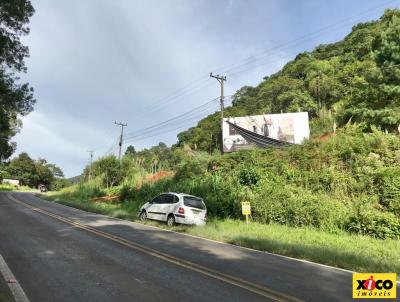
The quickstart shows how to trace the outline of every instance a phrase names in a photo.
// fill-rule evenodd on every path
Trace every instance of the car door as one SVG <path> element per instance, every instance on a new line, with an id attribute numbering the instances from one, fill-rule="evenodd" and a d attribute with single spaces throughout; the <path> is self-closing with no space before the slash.
<path id="1" fill-rule="evenodd" d="M 160 213 L 160 217 L 162 217 L 162 220 L 166 221 L 167 217 L 167 216 L 171 211 L 171 206 L 173 206 L 174 195 L 170 194 L 163 194 L 162 197 L 162 203 L 160 203 L 159 211 Z"/>
<path id="2" fill-rule="evenodd" d="M 151 209 L 152 219 L 164 221 L 166 221 L 166 211 L 165 207 L 168 200 L 167 194 L 160 194 L 154 203 Z"/>
<path id="3" fill-rule="evenodd" d="M 150 201 L 149 208 L 148 206 L 146 210 L 147 214 L 147 217 L 150 219 L 158 219 L 158 215 L 157 214 L 159 205 L 160 197 L 161 199 L 160 195 L 158 196 L 157 196 Z"/>

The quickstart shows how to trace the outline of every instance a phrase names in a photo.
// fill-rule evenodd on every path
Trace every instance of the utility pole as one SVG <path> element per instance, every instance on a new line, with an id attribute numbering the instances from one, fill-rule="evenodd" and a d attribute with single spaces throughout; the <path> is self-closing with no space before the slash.
<path id="1" fill-rule="evenodd" d="M 86 151 L 90 153 L 90 159 L 89 174 L 89 180 L 93 179 L 92 178 L 92 168 L 93 158 L 94 152 L 95 151 L 91 150 Z"/>
<path id="2" fill-rule="evenodd" d="M 317 89 L 318 101 L 318 105 L 320 111 L 322 109 L 322 105 L 320 95 L 320 86 L 321 72 L 322 71 L 318 70 L 317 79 Z"/>
<path id="3" fill-rule="evenodd" d="M 117 125 L 121 126 L 121 132 L 119 142 L 119 160 L 121 160 L 122 145 L 123 141 L 123 130 L 125 126 L 126 128 L 127 124 L 128 123 L 115 122 L 117 121 L 113 122 Z"/>
<path id="4" fill-rule="evenodd" d="M 224 81 L 226 81 L 226 76 L 220 76 L 218 73 L 216 76 L 212 74 L 212 71 L 210 74 L 210 77 L 217 79 L 220 84 L 221 88 L 220 102 L 221 120 L 221 154 L 223 154 L 224 153 L 223 148 L 223 127 L 224 109 Z"/>

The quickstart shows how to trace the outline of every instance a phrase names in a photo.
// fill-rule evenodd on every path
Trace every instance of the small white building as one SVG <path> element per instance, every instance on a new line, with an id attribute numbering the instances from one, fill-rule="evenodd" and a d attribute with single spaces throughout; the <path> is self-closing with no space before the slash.
<path id="1" fill-rule="evenodd" d="M 16 186 L 20 186 L 20 181 L 15 179 L 3 179 L 2 183 L 4 184 L 8 184 Z"/>

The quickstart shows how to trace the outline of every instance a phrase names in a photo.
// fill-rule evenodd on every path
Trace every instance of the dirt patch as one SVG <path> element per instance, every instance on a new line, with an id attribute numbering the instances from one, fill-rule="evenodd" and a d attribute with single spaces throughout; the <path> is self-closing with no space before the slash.
<path id="1" fill-rule="evenodd" d="M 314 140 L 319 141 L 326 141 L 335 136 L 336 136 L 336 133 L 325 133 L 321 135 L 313 138 Z"/>
<path id="2" fill-rule="evenodd" d="M 92 202 L 100 202 L 111 203 L 115 203 L 120 202 L 120 196 L 118 195 L 111 195 L 113 196 L 108 196 L 96 197 L 89 200 Z"/>
<path id="3" fill-rule="evenodd" d="M 170 171 L 166 171 L 162 170 L 154 174 L 150 174 L 146 176 L 146 180 L 148 181 L 155 182 L 160 180 L 164 178 L 172 177 L 174 174 L 174 173 Z"/>

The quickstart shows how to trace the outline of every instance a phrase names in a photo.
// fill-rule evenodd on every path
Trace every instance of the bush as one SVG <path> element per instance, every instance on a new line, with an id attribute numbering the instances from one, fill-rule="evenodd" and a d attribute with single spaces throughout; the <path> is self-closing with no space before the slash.
<path id="1" fill-rule="evenodd" d="M 56 191 L 60 191 L 62 189 L 67 187 L 71 185 L 71 182 L 69 180 L 65 179 L 56 179 L 51 183 L 50 188 L 51 190 Z"/>
<path id="2" fill-rule="evenodd" d="M 177 180 L 182 180 L 188 178 L 190 179 L 199 176 L 204 175 L 207 171 L 207 169 L 209 161 L 209 156 L 204 154 L 199 154 L 198 156 L 190 158 L 190 159 L 185 161 L 177 167 L 175 178 Z"/>
<path id="3" fill-rule="evenodd" d="M 115 156 L 111 155 L 109 156 L 103 157 L 94 162 L 92 166 L 92 173 L 95 177 L 103 179 L 103 185 L 109 188 L 113 186 L 118 185 L 123 179 L 126 175 L 126 170 L 122 169 L 120 162 Z"/>
<path id="4" fill-rule="evenodd" d="M 112 187 L 107 190 L 107 195 L 120 195 L 120 191 L 121 193 L 122 188 L 118 187 Z"/>
<path id="5" fill-rule="evenodd" d="M 68 190 L 67 194 L 69 193 L 74 199 L 79 200 L 87 201 L 92 198 L 99 197 L 106 195 L 106 191 L 102 188 L 101 184 L 101 180 L 93 180 L 93 181 L 85 183 L 82 182 L 78 184 L 66 189 Z"/>
<path id="6" fill-rule="evenodd" d="M 386 209 L 391 212 L 400 217 L 400 169 L 396 167 L 386 167 L 377 170 L 374 174 L 374 182 L 376 186 L 379 197 L 379 203 Z"/>
<path id="7" fill-rule="evenodd" d="M 122 161 L 123 178 L 115 188 L 120 194 L 126 208 L 136 212 L 138 207 L 158 194 L 169 191 L 186 193 L 198 196 L 204 199 L 210 217 L 227 218 L 242 218 L 240 202 L 247 201 L 251 202 L 253 219 L 263 223 L 277 223 L 294 227 L 308 226 L 332 232 L 343 230 L 353 233 L 364 234 L 378 238 L 398 238 L 399 229 L 400 189 L 400 140 L 398 136 L 383 133 L 375 129 L 370 133 L 363 133 L 361 127 L 349 125 L 338 130 L 336 135 L 325 141 L 310 140 L 301 145 L 296 145 L 283 149 L 265 149 L 249 150 L 228 154 L 211 156 L 203 152 L 191 152 L 175 167 L 176 173 L 174 178 L 162 179 L 153 183 L 143 183 L 144 170 L 128 157 Z M 74 187 L 75 194 L 83 200 L 105 193 L 103 178 L 99 175 L 95 180 L 87 184 Z M 110 158 L 110 162 L 117 166 L 114 158 Z"/>
<path id="8" fill-rule="evenodd" d="M 238 175 L 238 179 L 240 184 L 247 186 L 253 186 L 257 184 L 260 178 L 260 177 L 256 171 L 254 169 L 250 168 L 243 168 L 239 171 Z"/>
<path id="9" fill-rule="evenodd" d="M 126 185 L 123 185 L 121 189 L 119 191 L 119 195 L 121 200 L 125 200 L 132 199 L 133 197 L 133 192 L 132 188 Z"/>
<path id="10" fill-rule="evenodd" d="M 207 209 L 210 216 L 224 218 L 228 217 L 233 218 L 237 218 L 241 216 L 240 207 L 240 203 L 242 200 L 242 191 L 233 177 L 223 177 L 217 173 L 216 174 L 210 175 L 199 181 L 197 180 L 192 182 L 190 192 L 192 194 L 203 198 L 207 206 Z"/>
<path id="11" fill-rule="evenodd" d="M 258 221 L 266 223 L 277 223 L 292 226 L 311 226 L 330 231 L 338 230 L 342 228 L 342 221 L 347 218 L 349 213 L 347 200 L 341 201 L 331 196 L 327 196 L 323 194 L 317 194 L 301 189 L 273 181 L 265 183 L 260 189 L 253 203 L 254 218 Z"/>
<path id="12" fill-rule="evenodd" d="M 391 238 L 396 239 L 400 239 L 400 222 L 398 218 L 392 213 L 368 210 L 363 210 L 354 215 L 350 217 L 345 226 L 346 230 L 351 233 L 367 235 L 380 239 Z"/>

